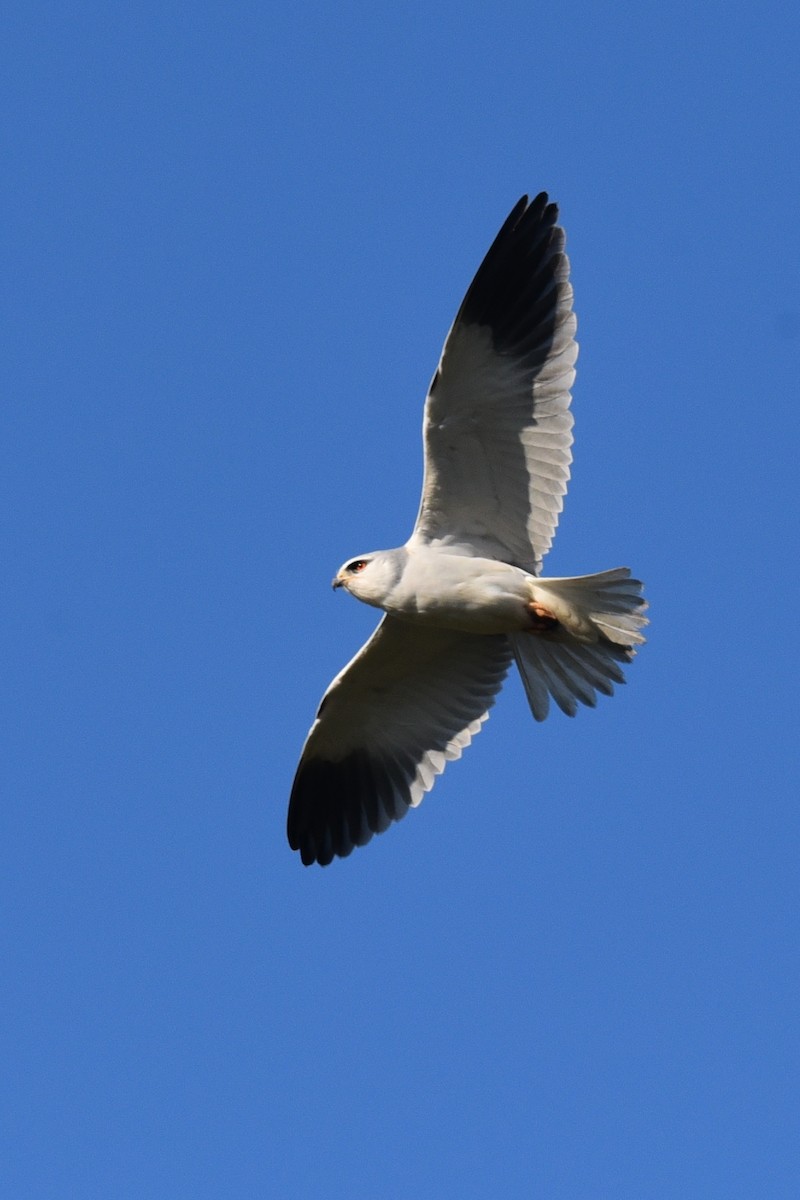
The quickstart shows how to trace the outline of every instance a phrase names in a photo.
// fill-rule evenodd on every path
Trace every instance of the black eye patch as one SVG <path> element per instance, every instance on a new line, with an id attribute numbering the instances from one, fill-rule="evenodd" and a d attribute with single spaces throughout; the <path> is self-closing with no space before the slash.
<path id="1" fill-rule="evenodd" d="M 346 570 L 349 573 L 357 573 L 363 570 L 367 564 L 367 560 L 358 559 L 347 565 Z"/>

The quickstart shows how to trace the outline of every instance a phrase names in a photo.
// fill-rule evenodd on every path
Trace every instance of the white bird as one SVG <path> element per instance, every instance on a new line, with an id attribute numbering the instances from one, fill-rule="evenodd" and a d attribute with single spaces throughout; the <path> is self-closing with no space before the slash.
<path id="1" fill-rule="evenodd" d="M 448 762 L 458 758 L 485 721 L 512 661 L 516 662 L 535 719 L 547 717 L 550 696 L 568 716 L 625 681 L 619 663 L 632 659 L 646 623 L 641 583 L 625 568 L 571 578 L 541 578 L 541 560 L 551 546 L 569 476 L 573 419 L 569 411 L 577 348 L 568 261 L 557 209 L 543 192 L 531 202 L 524 196 L 510 213 L 476 274 L 450 330 L 426 399 L 424 418 L 425 469 L 421 505 L 412 535 L 403 547 L 364 554 L 343 564 L 332 583 L 385 613 L 372 637 L 327 689 L 305 743 L 293 785 L 288 814 L 288 840 L 306 864 L 326 864 L 365 843 L 420 803 Z"/>

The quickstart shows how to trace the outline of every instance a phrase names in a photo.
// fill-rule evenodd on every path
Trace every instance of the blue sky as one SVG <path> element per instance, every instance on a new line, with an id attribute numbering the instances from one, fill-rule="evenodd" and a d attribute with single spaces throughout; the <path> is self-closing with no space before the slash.
<path id="1" fill-rule="evenodd" d="M 798 1086 L 797 385 L 800 342 L 797 12 L 792 4 L 310 5 L 43 4 L 27 1 L 3 12 L 3 352 L 0 358 L 3 605 L 2 1030 L 0 1195 L 14 1200 L 305 1197 L 774 1198 L 798 1195 Z M 518 195 L 544 189 L 560 202 L 573 268 L 580 337 L 574 477 L 547 572 L 572 575 L 628 563 L 647 583 L 653 625 L 624 689 L 593 711 L 533 724 L 518 681 L 509 681 L 485 731 L 410 817 L 346 861 L 306 871 L 284 843 L 285 806 L 299 750 L 323 688 L 373 629 L 375 614 L 329 588 L 343 559 L 408 537 L 421 486 L 421 406 L 445 333 L 480 258 Z"/>

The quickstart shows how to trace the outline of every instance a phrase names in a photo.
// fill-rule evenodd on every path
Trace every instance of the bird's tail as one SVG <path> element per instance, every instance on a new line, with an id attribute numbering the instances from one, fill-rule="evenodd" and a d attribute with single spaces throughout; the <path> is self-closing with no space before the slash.
<path id="1" fill-rule="evenodd" d="M 532 597 L 536 612 L 541 614 L 532 630 L 511 635 L 514 653 L 534 717 L 541 721 L 547 716 L 551 696 L 566 715 L 575 716 L 578 702 L 591 706 L 596 705 L 596 693 L 613 694 L 613 683 L 625 683 L 620 664 L 633 658 L 636 646 L 645 640 L 640 630 L 647 622 L 641 582 L 632 578 L 626 567 L 576 578 L 532 579 Z"/>

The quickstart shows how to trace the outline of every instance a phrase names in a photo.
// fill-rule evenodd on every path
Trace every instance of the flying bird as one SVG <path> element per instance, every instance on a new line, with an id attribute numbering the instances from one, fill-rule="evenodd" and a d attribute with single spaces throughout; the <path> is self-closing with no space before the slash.
<path id="1" fill-rule="evenodd" d="M 327 689 L 304 745 L 291 792 L 287 829 L 289 843 L 306 864 L 326 864 L 362 845 L 420 803 L 448 762 L 458 758 L 483 725 L 512 663 L 516 662 L 535 720 L 545 720 L 551 700 L 569 717 L 624 680 L 621 665 L 632 658 L 646 622 L 642 585 L 625 567 L 571 578 L 541 577 L 542 561 L 551 545 L 569 478 L 573 419 L 569 409 L 577 350 L 568 260 L 557 208 L 543 192 L 530 202 L 525 195 L 511 211 L 472 281 L 448 335 L 425 402 L 423 429 L 425 462 L 421 503 L 413 533 L 402 548 L 368 552 L 345 562 L 332 584 L 385 613 L 373 635 Z"/>

